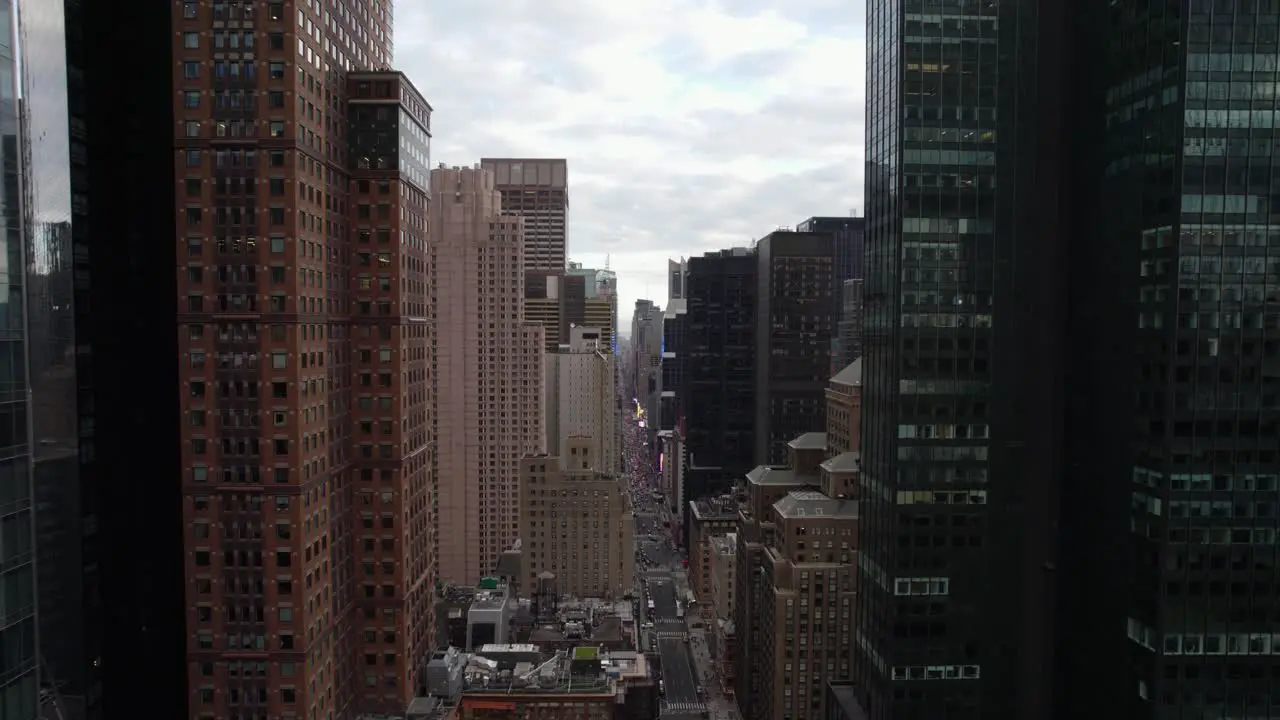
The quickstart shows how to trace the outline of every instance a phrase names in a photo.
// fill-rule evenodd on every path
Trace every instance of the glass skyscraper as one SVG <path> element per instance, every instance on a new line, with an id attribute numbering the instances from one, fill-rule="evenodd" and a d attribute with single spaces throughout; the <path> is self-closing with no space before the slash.
<path id="1" fill-rule="evenodd" d="M 1280 717 L 1280 615 L 1277 537 L 1280 509 L 1280 114 L 1280 3 L 1275 0 L 1181 0 L 1089 7 L 1079 32 L 1082 75 L 1076 88 L 1077 106 L 1091 110 L 1075 127 L 1086 136 L 1073 144 L 1086 169 L 1075 182 L 1081 222 L 1071 254 L 1072 391 L 1068 397 L 1068 474 L 1064 487 L 1064 559 L 1063 633 L 1064 680 L 1112 699 L 1119 716 L 1168 720 Z M 1087 712 L 1077 697 L 1067 712 Z"/>
<path id="2" fill-rule="evenodd" d="M 868 241 L 860 594 L 855 659 L 858 703 L 870 718 L 1080 718 L 1104 710 L 1125 718 L 1258 720 L 1280 715 L 1280 614 L 1276 577 L 1280 503 L 1280 3 L 1276 0 L 1155 0 L 1132 3 L 1043 0 L 873 0 L 868 3 Z"/>
<path id="3" fill-rule="evenodd" d="M 1060 187 L 1064 1 L 1058 0 L 868 0 L 866 264 L 859 596 L 853 653 L 858 702 L 872 719 L 1048 718 L 1053 650 L 1054 536 L 1061 471 L 1060 417 L 1065 278 L 1060 262 L 1066 223 Z"/>
<path id="4" fill-rule="evenodd" d="M 0 1 L 0 242 L 4 243 L 4 264 L 0 279 L 6 286 L 0 296 L 0 421 L 0 716 L 22 718 L 35 717 L 39 702 L 33 490 L 25 300 L 25 258 L 23 238 L 22 158 L 14 5 Z"/>

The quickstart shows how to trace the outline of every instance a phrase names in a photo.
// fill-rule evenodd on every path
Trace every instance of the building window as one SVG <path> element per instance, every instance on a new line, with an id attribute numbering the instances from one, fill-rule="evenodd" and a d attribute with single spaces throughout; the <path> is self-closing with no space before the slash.
<path id="1" fill-rule="evenodd" d="M 199 77 L 200 63 L 195 61 L 186 61 L 184 64 L 184 78 L 189 79 L 195 79 Z"/>
<path id="2" fill-rule="evenodd" d="M 196 32 L 184 32 L 183 37 L 184 47 L 188 49 L 195 49 L 199 48 L 199 34 Z"/>

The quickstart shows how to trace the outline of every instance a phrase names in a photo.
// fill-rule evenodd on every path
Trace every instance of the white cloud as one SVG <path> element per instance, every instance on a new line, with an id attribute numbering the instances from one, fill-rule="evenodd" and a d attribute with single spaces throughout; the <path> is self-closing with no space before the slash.
<path id="1" fill-rule="evenodd" d="M 865 0 L 650 0 L 647 4 L 593 0 L 401 0 L 396 7 L 396 66 L 408 73 L 434 106 L 434 161 L 468 165 L 483 156 L 567 157 L 570 182 L 570 257 L 600 267 L 607 257 L 620 276 L 620 314 L 626 326 L 635 298 L 648 297 L 665 304 L 665 260 L 747 243 L 781 225 L 791 225 L 811 215 L 842 214 L 862 204 Z"/>

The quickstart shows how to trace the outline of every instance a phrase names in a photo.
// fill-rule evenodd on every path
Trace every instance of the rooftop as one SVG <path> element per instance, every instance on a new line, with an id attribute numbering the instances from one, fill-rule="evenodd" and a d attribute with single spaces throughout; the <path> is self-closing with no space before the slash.
<path id="1" fill-rule="evenodd" d="M 867 718 L 856 699 L 856 692 L 852 683 L 838 682 L 832 682 L 828 685 L 831 697 L 842 714 L 838 716 L 844 720 L 863 720 Z"/>
<path id="2" fill-rule="evenodd" d="M 844 452 L 825 461 L 819 467 L 829 472 L 837 473 L 844 472 L 853 472 L 859 470 L 861 461 L 859 452 Z"/>
<path id="3" fill-rule="evenodd" d="M 837 384 L 859 386 L 862 384 L 862 359 L 860 358 L 841 370 L 829 380 L 833 384 Z"/>
<path id="4" fill-rule="evenodd" d="M 809 432 L 801 435 L 787 444 L 790 448 L 798 450 L 824 450 L 827 446 L 827 437 L 825 432 Z"/>
<path id="5" fill-rule="evenodd" d="M 507 592 L 505 588 L 501 588 L 494 590 L 477 590 L 471 603 L 471 611 L 499 610 L 505 606 L 508 600 Z"/>
<path id="6" fill-rule="evenodd" d="M 699 499 L 690 501 L 690 505 L 693 516 L 699 520 L 736 518 L 738 506 L 731 496 L 725 495 L 711 498 Z"/>
<path id="7" fill-rule="evenodd" d="M 749 484 L 762 485 L 804 485 L 812 483 L 814 479 L 809 476 L 796 473 L 794 469 L 786 467 L 768 466 L 761 465 L 748 472 L 746 477 Z"/>
<path id="8" fill-rule="evenodd" d="M 612 653 L 590 646 L 580 646 L 568 651 L 542 652 L 533 660 L 484 656 L 483 652 L 472 655 L 466 664 L 463 680 L 463 696 L 528 694 L 549 695 L 557 694 L 614 696 L 619 688 L 618 681 L 648 675 L 645 659 L 636 653 L 624 651 Z"/>
<path id="9" fill-rule="evenodd" d="M 819 517 L 842 518 L 858 518 L 858 507 L 856 501 L 832 499 L 820 492 L 813 490 L 798 490 L 790 492 L 773 506 L 781 517 L 792 518 Z"/>

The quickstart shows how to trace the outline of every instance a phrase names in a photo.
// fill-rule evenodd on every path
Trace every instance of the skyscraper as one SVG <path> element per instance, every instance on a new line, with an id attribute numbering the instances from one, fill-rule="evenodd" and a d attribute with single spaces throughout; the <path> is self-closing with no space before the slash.
<path id="1" fill-rule="evenodd" d="M 175 4 L 165 13 L 148 4 L 36 3 L 44 13 L 60 5 L 65 12 L 61 26 L 45 17 L 38 25 L 50 33 L 24 43 L 26 50 L 54 60 L 55 68 L 40 71 L 47 92 L 55 78 L 65 78 L 70 127 L 63 131 L 52 117 L 30 119 L 44 133 L 66 132 L 70 136 L 73 258 L 88 273 L 77 272 L 75 305 L 81 499 L 84 579 L 78 590 L 83 593 L 85 640 L 81 659 L 87 668 L 86 715 L 91 718 L 134 712 L 141 696 L 154 714 L 184 718 L 190 713 L 185 547 L 181 438 L 184 428 L 176 411 L 186 392 L 174 350 L 178 347 L 178 279 L 186 248 L 175 232 L 175 132 L 179 111 L 174 102 L 174 19 L 188 3 Z M 130 83 L 122 83 L 109 68 L 119 63 L 136 68 Z M 67 67 L 56 69 L 59 32 L 67 41 Z M 65 672 L 52 667 L 50 684 L 64 682 Z"/>
<path id="2" fill-rule="evenodd" d="M 853 650 L 858 698 L 871 720 L 938 716 L 992 719 L 1049 717 L 1054 677 L 1057 490 L 1060 486 L 1065 261 L 1062 255 L 1072 222 L 1065 209 L 1063 116 L 1066 4 L 1058 0 L 994 3 L 982 0 L 874 0 L 868 3 L 866 304 L 864 314 L 862 481 L 860 487 L 858 616 Z M 923 592 L 899 590 L 927 580 Z M 1081 687 L 1092 698 L 1115 696 Z M 1090 262 L 1111 265 L 1109 257 L 1096 256 Z"/>
<path id="3" fill-rule="evenodd" d="M 756 464 L 777 464 L 787 461 L 790 441 L 815 427 L 825 427 L 825 391 L 830 372 L 830 348 L 836 328 L 836 309 L 831 278 L 834 268 L 834 237 L 828 232 L 797 232 L 778 230 L 762 238 L 756 246 L 757 274 L 754 371 L 755 453 Z"/>
<path id="4" fill-rule="evenodd" d="M 682 405 L 683 381 L 683 357 L 687 307 L 685 292 L 688 269 L 687 260 L 678 261 L 668 260 L 668 302 L 663 317 L 660 366 L 661 374 L 661 389 L 659 407 L 659 416 L 655 419 L 661 431 L 668 433 L 664 437 L 674 439 L 672 435 L 680 423 L 683 412 Z"/>
<path id="5" fill-rule="evenodd" d="M 524 217 L 503 211 L 492 171 L 475 168 L 441 167 L 431 171 L 432 227 L 431 287 L 436 326 L 435 420 L 437 429 L 440 524 L 440 576 L 446 582 L 469 584 L 494 569 L 499 554 L 510 548 L 518 537 L 520 458 L 545 452 L 543 424 L 543 327 L 524 320 Z"/>
<path id="6" fill-rule="evenodd" d="M 644 409 L 647 436 L 651 442 L 656 437 L 659 408 L 661 376 L 660 365 L 662 341 L 662 311 L 660 306 L 649 300 L 636 300 L 632 319 L 631 346 L 634 354 L 632 383 L 636 398 Z"/>
<path id="7" fill-rule="evenodd" d="M 537 272 L 564 272 L 567 260 L 567 214 L 569 206 L 567 175 L 567 161 L 563 159 L 547 159 L 483 158 L 480 165 L 494 175 L 497 188 L 502 194 L 502 209 L 507 212 L 518 214 L 525 219 L 525 251 L 524 270 Z"/>
<path id="8" fill-rule="evenodd" d="M 840 298 L 840 289 L 847 280 L 864 278 L 864 244 L 866 218 L 860 217 L 823 217 L 810 217 L 796 226 L 798 232 L 829 233 L 833 239 L 834 265 L 833 278 L 835 297 Z"/>
<path id="9" fill-rule="evenodd" d="M 0 577 L 0 590 L 18 600 L 0 623 L 0 640 L 14 649 L 10 669 L 0 681 L 0 698 L 6 707 L 33 717 L 37 712 L 39 692 L 36 597 L 36 568 L 33 535 L 35 521 L 32 488 L 32 439 L 29 435 L 26 360 L 29 340 L 25 331 L 25 278 L 21 172 L 23 167 L 17 78 L 18 52 L 14 30 L 16 17 L 11 3 L 4 3 L 0 55 L 6 86 L 0 90 L 0 158 L 3 162 L 0 180 L 4 201 L 3 229 L 6 257 L 14 259 L 6 264 L 3 275 L 7 291 L 3 297 L 5 325 L 0 381 L 7 390 L 0 413 L 7 428 L 4 439 L 6 459 L 0 465 L 0 491 L 3 495 L 2 526 L 13 529 L 10 537 L 0 549 L 0 560 L 13 567 Z"/>
<path id="10" fill-rule="evenodd" d="M 1063 668 L 1062 718 L 1089 712 L 1075 687 L 1116 699 L 1114 711 L 1132 719 L 1279 716 L 1280 639 L 1275 517 L 1280 475 L 1280 137 L 1276 79 L 1280 68 L 1280 2 L 1181 2 L 1079 8 L 1069 146 L 1078 167 L 1071 190 L 1078 230 L 1071 234 L 1066 467 L 1063 485 L 1062 558 L 1058 564 Z"/>
<path id="11" fill-rule="evenodd" d="M 755 254 L 751 249 L 737 248 L 713 252 L 689 259 L 686 287 L 685 345 L 683 359 L 686 464 L 685 502 L 724 492 L 754 466 L 755 410 L 755 382 L 757 266 Z"/>
<path id="12" fill-rule="evenodd" d="M 336 342 L 331 339 L 330 364 L 340 354 L 346 355 L 351 404 L 346 418 L 331 409 L 330 438 L 349 437 L 350 479 L 356 480 L 356 491 L 331 502 L 350 522 L 353 551 L 336 556 L 333 563 L 361 586 L 337 590 L 355 601 L 345 626 L 338 631 L 357 647 L 364 667 L 351 669 L 356 713 L 400 714 L 425 682 L 423 674 L 434 644 L 437 521 L 435 464 L 436 434 L 432 413 L 435 346 L 430 327 L 428 180 L 431 107 L 404 74 L 388 71 L 350 72 L 346 75 L 349 167 L 348 204 L 354 218 L 350 221 L 349 266 L 354 266 L 346 292 L 331 293 L 338 302 L 350 297 L 350 321 Z M 366 659 L 378 652 L 383 656 L 375 671 Z M 273 369 L 281 365 L 278 355 L 271 356 Z"/>
<path id="13" fill-rule="evenodd" d="M 25 1 L 17 6 L 22 53 L 20 146 L 23 190 L 22 207 L 27 379 L 30 392 L 30 420 L 22 423 L 29 435 L 35 520 L 37 607 L 41 687 L 58 689 L 44 700 L 73 717 L 100 716 L 101 640 L 99 530 L 93 454 L 94 424 L 88 363 L 77 359 L 77 347 L 87 347 L 89 268 L 88 178 L 86 165 L 82 19 L 79 6 Z"/>
<path id="14" fill-rule="evenodd" d="M 572 439 L 582 440 L 590 451 L 589 456 L 600 463 L 594 470 L 611 475 L 618 472 L 619 464 L 616 359 L 609 346 L 610 339 L 598 328 L 577 326 L 570 329 L 569 342 L 544 357 L 546 377 L 544 406 L 546 421 L 546 448 L 550 455 L 569 461 L 568 442 Z"/>
<path id="15" fill-rule="evenodd" d="M 0 4 L 0 43 L 5 71 L 0 89 L 0 121 L 8 288 L 3 371 L 6 460 L 0 468 L 4 612 L 0 630 L 7 653 L 0 693 L 1 713 L 22 717 L 99 718 L 140 689 L 132 670 L 141 657 L 158 664 L 148 706 L 164 715 L 182 715 L 186 708 L 182 652 L 181 541 L 177 483 L 161 488 L 118 480 L 138 471 L 136 437 L 157 443 L 148 457 L 154 467 L 176 468 L 176 382 L 166 382 L 173 373 L 172 319 L 153 309 L 118 312 L 136 297 L 125 286 L 147 284 L 151 307 L 172 311 L 153 294 L 171 296 L 174 263 L 165 260 L 173 232 L 164 198 L 172 191 L 172 153 L 165 138 L 172 119 L 169 79 L 141 69 L 128 89 L 116 88 L 110 103 L 101 102 L 107 73 L 88 72 L 100 58 L 162 57 L 173 41 L 163 13 L 103 12 L 76 2 L 22 2 Z M 145 217 L 116 202 L 132 193 L 146 194 L 151 204 Z M 146 149 L 135 146 L 138 122 L 149 123 Z M 130 29 L 128 48 L 114 47 L 124 25 Z M 161 385 L 141 394 L 139 377 Z M 116 103 L 124 101 L 132 108 L 125 122 Z M 149 417 L 148 432 L 139 432 L 138 417 Z"/>
<path id="16" fill-rule="evenodd" d="M 402 74 L 385 70 L 391 37 L 389 8 L 375 2 L 359 13 L 330 13 L 313 4 L 286 11 L 284 3 L 184 3 L 172 18 L 179 180 L 176 204 L 178 361 L 182 378 L 184 520 L 187 530 L 188 667 L 191 717 L 228 716 L 252 712 L 305 715 L 326 707 L 337 713 L 401 713 L 418 690 L 433 638 L 426 603 L 434 586 L 429 365 L 426 198 L 431 108 Z M 385 659 L 372 668 L 363 661 L 370 655 Z"/>

